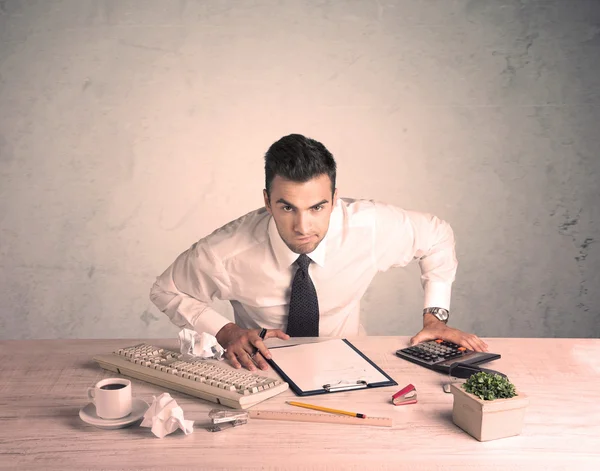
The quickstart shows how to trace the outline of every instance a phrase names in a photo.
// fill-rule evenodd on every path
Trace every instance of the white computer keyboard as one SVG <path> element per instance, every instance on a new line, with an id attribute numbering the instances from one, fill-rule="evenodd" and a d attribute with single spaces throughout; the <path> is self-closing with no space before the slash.
<path id="1" fill-rule="evenodd" d="M 245 409 L 274 396 L 288 389 L 288 382 L 243 370 L 236 370 L 215 360 L 200 360 L 184 361 L 181 353 L 145 344 L 140 344 L 121 349 L 111 354 L 94 356 L 94 359 L 102 368 L 214 402 L 237 409 Z"/>

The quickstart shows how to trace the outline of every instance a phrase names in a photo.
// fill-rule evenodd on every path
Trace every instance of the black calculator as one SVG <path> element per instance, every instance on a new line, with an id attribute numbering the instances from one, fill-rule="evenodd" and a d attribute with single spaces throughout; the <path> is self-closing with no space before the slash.
<path id="1" fill-rule="evenodd" d="M 501 355 L 492 353 L 482 352 L 476 352 L 448 341 L 439 339 L 420 343 L 421 344 L 397 350 L 395 354 L 399 357 L 417 364 L 421 366 L 447 374 L 449 373 L 451 365 L 457 362 L 468 365 L 476 365 L 492 361 L 501 358 Z"/>

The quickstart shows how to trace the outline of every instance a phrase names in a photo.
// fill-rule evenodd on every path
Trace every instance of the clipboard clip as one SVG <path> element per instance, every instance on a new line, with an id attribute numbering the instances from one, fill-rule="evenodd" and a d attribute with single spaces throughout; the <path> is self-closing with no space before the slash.
<path id="1" fill-rule="evenodd" d="M 323 389 L 327 392 L 336 392 L 350 390 L 368 388 L 368 382 L 363 380 L 359 380 L 354 383 L 350 382 L 341 382 L 334 384 L 324 384 Z"/>

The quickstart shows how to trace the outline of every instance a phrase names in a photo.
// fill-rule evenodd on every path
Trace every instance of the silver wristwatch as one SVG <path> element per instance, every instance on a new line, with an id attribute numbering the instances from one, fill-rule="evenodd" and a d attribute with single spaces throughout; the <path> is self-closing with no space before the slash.
<path id="1" fill-rule="evenodd" d="M 446 324 L 447 324 L 449 317 L 449 312 L 448 310 L 444 308 L 434 307 L 428 307 L 423 310 L 423 315 L 424 315 L 428 313 L 434 315 L 437 319 Z"/>

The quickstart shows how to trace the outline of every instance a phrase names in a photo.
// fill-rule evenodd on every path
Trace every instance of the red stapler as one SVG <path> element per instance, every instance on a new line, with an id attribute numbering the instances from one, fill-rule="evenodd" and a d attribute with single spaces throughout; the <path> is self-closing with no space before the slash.
<path id="1" fill-rule="evenodd" d="M 392 403 L 395 405 L 404 405 L 417 403 L 417 395 L 415 387 L 411 384 L 408 385 L 396 393 L 392 397 Z"/>

